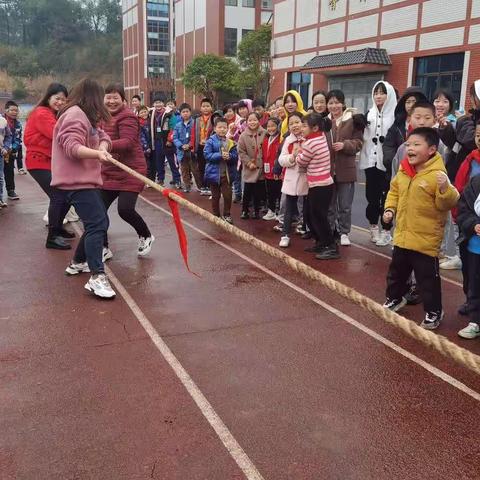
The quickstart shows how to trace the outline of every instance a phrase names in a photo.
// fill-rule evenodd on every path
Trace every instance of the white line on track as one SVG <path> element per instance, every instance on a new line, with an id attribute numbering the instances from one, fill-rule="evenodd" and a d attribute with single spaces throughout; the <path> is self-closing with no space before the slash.
<path id="1" fill-rule="evenodd" d="M 467 386 L 458 380 L 406 350 L 369 328 L 327 303 L 281 276 L 237 250 L 212 236 L 188 222 L 182 219 L 183 224 L 220 246 L 241 258 L 263 272 L 292 289 L 339 318 L 401 355 L 415 363 L 429 372 L 433 375 L 468 395 L 477 401 L 480 401 L 480 394 Z M 141 195 L 138 197 L 154 208 L 172 217 L 172 215 L 169 211 L 161 207 L 150 200 Z"/>
<path id="2" fill-rule="evenodd" d="M 264 480 L 264 478 L 259 472 L 251 460 L 237 441 L 188 373 L 173 353 L 120 281 L 109 267 L 105 266 L 106 272 L 120 295 L 151 339 L 154 344 L 181 382 L 219 438 L 231 456 L 243 472 L 247 480 Z M 73 227 L 79 235 L 82 233 L 79 227 L 75 225 Z"/>
<path id="3" fill-rule="evenodd" d="M 388 255 L 358 244 L 352 241 L 352 246 L 380 257 L 387 259 L 391 262 L 391 256 Z M 459 287 L 463 289 L 463 285 L 460 283 L 445 276 L 441 275 L 441 279 L 446 282 Z M 370 233 L 367 229 L 353 225 L 352 224 L 352 228 L 361 232 Z"/>

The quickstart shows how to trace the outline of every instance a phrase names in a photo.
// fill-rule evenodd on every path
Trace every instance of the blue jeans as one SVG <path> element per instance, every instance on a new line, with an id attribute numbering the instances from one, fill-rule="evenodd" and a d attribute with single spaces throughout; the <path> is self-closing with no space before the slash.
<path id="1" fill-rule="evenodd" d="M 233 190 L 236 197 L 241 198 L 242 196 L 242 172 L 237 170 L 235 178 L 233 182 Z"/>
<path id="2" fill-rule="evenodd" d="M 155 157 L 156 166 L 157 168 L 158 180 L 162 183 L 165 179 L 165 159 L 167 159 L 169 166 L 171 170 L 174 183 L 181 184 L 181 179 L 180 172 L 175 160 L 175 154 L 172 152 L 174 151 L 164 150 L 162 142 L 155 142 L 155 149 L 152 153 Z"/>
<path id="3" fill-rule="evenodd" d="M 70 204 L 74 206 L 76 211 L 83 223 L 85 231 L 80 240 L 74 256 L 74 262 L 79 263 L 87 262 L 92 274 L 104 273 L 104 265 L 102 260 L 102 256 L 104 240 L 108 230 L 109 222 L 106 209 L 99 190 L 95 189 L 87 189 L 83 190 L 65 191 Z"/>

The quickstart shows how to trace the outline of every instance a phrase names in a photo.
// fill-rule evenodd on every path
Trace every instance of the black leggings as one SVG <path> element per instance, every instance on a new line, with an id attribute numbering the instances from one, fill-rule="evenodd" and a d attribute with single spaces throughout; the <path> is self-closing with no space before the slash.
<path id="1" fill-rule="evenodd" d="M 334 184 L 326 186 L 319 186 L 310 188 L 308 192 L 308 197 L 307 207 L 309 212 L 308 216 L 308 220 L 313 236 L 319 246 L 331 246 L 334 242 L 333 232 L 332 231 L 328 219 L 328 212 L 333 194 Z"/>
<path id="2" fill-rule="evenodd" d="M 254 183 L 245 183 L 244 186 L 243 201 L 243 205 L 242 210 L 249 213 L 250 203 L 253 197 L 254 209 L 255 213 L 260 212 L 262 193 L 264 190 L 264 180 L 260 180 Z"/>
<path id="3" fill-rule="evenodd" d="M 391 230 L 391 224 L 385 224 L 383 221 L 383 214 L 385 201 L 389 188 L 389 184 L 386 172 L 374 167 L 369 168 L 365 169 L 366 185 L 366 197 L 368 204 L 366 208 L 366 217 L 371 225 L 377 225 L 380 218 L 382 226 L 385 230 Z"/>
<path id="4" fill-rule="evenodd" d="M 33 169 L 28 171 L 49 198 L 50 200 L 48 211 L 49 223 L 49 235 L 59 235 L 63 230 L 63 221 L 70 207 L 70 202 L 68 201 L 66 191 L 60 190 L 50 185 L 52 180 L 51 171 L 39 169 Z"/>
<path id="5" fill-rule="evenodd" d="M 101 195 L 107 211 L 113 202 L 118 198 L 118 213 L 120 217 L 134 228 L 138 236 L 141 237 L 147 238 L 151 236 L 151 232 L 143 219 L 135 209 L 138 196 L 137 192 L 105 190 L 101 190 Z M 105 246 L 108 246 L 108 240 L 106 237 L 105 242 Z"/>

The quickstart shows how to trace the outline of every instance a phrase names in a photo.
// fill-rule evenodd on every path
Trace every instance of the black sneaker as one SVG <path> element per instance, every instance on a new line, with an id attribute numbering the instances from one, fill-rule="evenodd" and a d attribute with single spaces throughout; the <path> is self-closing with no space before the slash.
<path id="1" fill-rule="evenodd" d="M 339 259 L 340 255 L 336 246 L 329 246 L 321 249 L 321 251 L 316 255 L 315 256 L 316 259 L 321 260 L 328 260 Z"/>
<path id="2" fill-rule="evenodd" d="M 305 234 L 301 235 L 301 238 L 305 240 L 308 240 L 313 238 L 313 236 L 311 232 L 306 232 Z"/>
<path id="3" fill-rule="evenodd" d="M 406 299 L 408 305 L 417 305 L 421 303 L 422 301 L 421 297 L 416 286 L 417 285 L 412 285 L 409 291 L 405 294 L 404 298 Z"/>
<path id="4" fill-rule="evenodd" d="M 394 312 L 398 312 L 401 309 L 407 304 L 407 301 L 404 296 L 400 299 L 389 299 L 388 297 L 383 305 L 384 309 L 388 309 Z"/>
<path id="5" fill-rule="evenodd" d="M 71 239 L 75 238 L 75 234 L 65 229 L 61 229 L 59 232 L 59 236 L 65 239 Z"/>
<path id="6" fill-rule="evenodd" d="M 468 303 L 464 303 L 459 307 L 457 311 L 458 313 L 459 314 L 463 316 L 468 316 L 470 312 L 470 307 Z"/>
<path id="7" fill-rule="evenodd" d="M 443 310 L 440 312 L 427 312 L 425 316 L 425 319 L 421 322 L 420 326 L 425 329 L 430 330 L 432 330 L 437 329 L 444 317 L 444 313 Z"/>
<path id="8" fill-rule="evenodd" d="M 242 211 L 240 218 L 243 219 L 249 219 L 250 217 L 248 212 L 246 211 Z"/>
<path id="9" fill-rule="evenodd" d="M 72 248 L 71 245 L 66 242 L 63 237 L 58 236 L 54 236 L 56 237 L 48 237 L 46 243 L 46 248 L 53 249 L 64 250 L 68 250 Z"/>
<path id="10" fill-rule="evenodd" d="M 233 225 L 233 221 L 231 216 L 229 215 L 225 215 L 224 217 L 223 215 L 223 220 L 228 223 L 232 225 Z"/>
<path id="11" fill-rule="evenodd" d="M 304 248 L 304 251 L 310 253 L 320 253 L 323 249 L 324 247 L 316 243 L 315 244 L 308 247 Z"/>
<path id="12" fill-rule="evenodd" d="M 7 192 L 8 198 L 11 200 L 19 200 L 20 197 L 18 196 L 14 190 L 11 190 Z"/>

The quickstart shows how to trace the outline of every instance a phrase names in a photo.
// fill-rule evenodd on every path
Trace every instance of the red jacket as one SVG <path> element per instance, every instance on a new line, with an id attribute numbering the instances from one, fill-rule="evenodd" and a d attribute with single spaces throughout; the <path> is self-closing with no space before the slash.
<path id="1" fill-rule="evenodd" d="M 113 115 L 111 121 L 103 126 L 104 131 L 110 138 L 112 142 L 112 148 L 111 152 L 113 157 L 143 175 L 146 175 L 147 169 L 145 158 L 140 141 L 140 127 L 138 119 L 134 113 L 127 107 L 123 107 L 120 111 Z M 144 187 L 144 183 L 112 164 L 103 162 L 102 166 L 103 190 L 112 190 L 136 192 L 141 192 Z"/>
<path id="2" fill-rule="evenodd" d="M 24 141 L 27 151 L 25 160 L 27 169 L 30 170 L 36 169 L 51 170 L 52 143 L 53 137 L 53 133 L 56 123 L 56 114 L 51 108 L 39 106 L 35 108 L 30 114 L 27 121 L 24 134 Z"/>
<path id="3" fill-rule="evenodd" d="M 273 170 L 275 162 L 278 156 L 280 144 L 280 135 L 277 135 L 273 141 L 269 144 L 269 137 L 270 136 L 266 135 L 263 142 L 262 147 L 262 155 L 264 166 L 265 179 L 271 180 L 275 178 L 274 177 Z M 283 173 L 281 177 L 283 179 Z"/>

